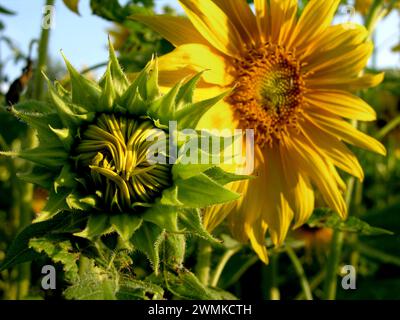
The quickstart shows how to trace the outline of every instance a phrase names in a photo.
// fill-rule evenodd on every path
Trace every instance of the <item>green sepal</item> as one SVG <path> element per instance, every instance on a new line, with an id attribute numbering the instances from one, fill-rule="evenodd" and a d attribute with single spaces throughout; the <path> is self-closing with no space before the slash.
<path id="1" fill-rule="evenodd" d="M 129 241 L 132 236 L 137 229 L 139 229 L 143 221 L 142 218 L 139 217 L 132 214 L 123 213 L 121 214 L 116 214 L 111 216 L 110 219 L 110 224 L 114 227 L 115 231 L 119 234 L 124 241 Z"/>
<path id="2" fill-rule="evenodd" d="M 132 85 L 132 86 L 127 89 L 127 90 L 119 100 L 119 104 L 123 105 L 131 115 L 137 116 L 145 114 L 148 109 L 148 104 L 141 96 L 139 89 L 136 85 Z"/>
<path id="3" fill-rule="evenodd" d="M 177 211 L 176 207 L 160 205 L 156 205 L 146 210 L 142 216 L 143 220 L 149 222 L 153 223 L 163 229 L 170 232 L 174 232 L 178 231 L 177 224 Z"/>
<path id="4" fill-rule="evenodd" d="M 34 166 L 30 172 L 24 173 L 17 173 L 17 177 L 23 181 L 34 184 L 46 189 L 50 189 L 52 186 L 52 182 L 54 178 L 55 173 L 52 172 L 42 167 Z"/>
<path id="5" fill-rule="evenodd" d="M 58 192 L 58 188 L 63 187 L 67 188 L 72 189 L 77 185 L 76 176 L 77 175 L 72 172 L 71 165 L 67 164 L 63 166 L 59 175 L 54 181 L 53 185 L 56 192 Z"/>
<path id="6" fill-rule="evenodd" d="M 183 204 L 178 198 L 178 188 L 177 186 L 173 186 L 173 187 L 166 189 L 162 192 L 162 195 L 160 199 L 160 204 L 167 206 L 182 206 Z"/>
<path id="7" fill-rule="evenodd" d="M 70 191 L 65 190 L 61 190 L 61 191 L 57 193 L 53 191 L 50 191 L 49 197 L 47 202 L 45 206 L 39 215 L 34 221 L 35 223 L 37 222 L 44 221 L 50 219 L 57 214 L 62 211 L 68 209 L 68 206 L 66 202 L 66 199 L 70 193 Z"/>
<path id="8" fill-rule="evenodd" d="M 144 253 L 148 258 L 155 273 L 158 274 L 159 270 L 160 258 L 160 245 L 164 239 L 164 231 L 156 225 L 150 222 L 144 222 L 140 228 L 132 235 L 131 241 L 135 248 Z"/>
<path id="9" fill-rule="evenodd" d="M 154 100 L 160 96 L 160 94 L 158 82 L 158 62 L 157 58 L 153 58 L 148 64 L 144 70 L 145 70 L 146 74 L 146 82 L 145 84 L 146 92 L 145 96 L 143 96 L 145 99 L 150 101 Z"/>
<path id="10" fill-rule="evenodd" d="M 227 172 L 222 169 L 219 167 L 212 167 L 214 168 L 210 168 L 204 172 L 204 173 L 214 181 L 221 185 L 225 185 L 232 182 L 241 181 L 255 178 L 254 176 L 246 175 L 240 175 L 232 173 Z"/>
<path id="11" fill-rule="evenodd" d="M 205 113 L 209 110 L 218 102 L 224 98 L 232 92 L 232 90 L 229 90 L 215 97 L 205 100 L 190 104 L 180 109 L 175 113 L 174 118 L 177 122 L 178 128 L 179 130 L 187 128 L 192 128 L 192 129 L 196 128 L 198 123 Z"/>
<path id="12" fill-rule="evenodd" d="M 12 157 L 18 157 L 32 162 L 38 165 L 46 167 L 59 167 L 63 165 L 67 159 L 68 155 L 64 149 L 53 147 L 43 147 L 39 146 L 39 147 L 33 149 L 23 150 L 15 152 L 11 151 L 4 152 L 0 152 L 0 156 L 1 155 Z"/>
<path id="13" fill-rule="evenodd" d="M 30 100 L 26 101 L 20 102 L 12 107 L 12 109 L 14 109 L 19 112 L 24 113 L 38 113 L 45 114 L 54 113 L 54 109 L 53 105 L 43 101 L 33 100 Z"/>
<path id="14" fill-rule="evenodd" d="M 192 208 L 196 208 L 219 204 L 236 200 L 240 197 L 240 194 L 230 191 L 219 184 L 203 173 L 185 180 L 180 180 L 176 182 L 178 189 L 178 200 L 183 203 L 184 207 Z"/>
<path id="15" fill-rule="evenodd" d="M 73 234 L 76 236 L 86 238 L 90 240 L 92 240 L 110 232 L 112 230 L 111 225 L 109 219 L 109 215 L 101 213 L 90 213 L 88 221 L 86 227 L 83 231 L 76 233 Z"/>
<path id="16" fill-rule="evenodd" d="M 110 111 L 113 109 L 115 98 L 116 100 L 117 95 L 112 78 L 111 73 L 111 61 L 108 65 L 106 72 L 104 76 L 104 87 L 101 94 L 97 109 L 98 112 L 105 112 Z"/>
<path id="17" fill-rule="evenodd" d="M 71 133 L 71 129 L 67 128 L 57 129 L 52 127 L 54 126 L 50 125 L 49 126 L 50 130 L 55 134 L 64 147 L 66 151 L 70 151 L 71 148 L 74 142 L 74 140 Z"/>
<path id="18" fill-rule="evenodd" d="M 193 98 L 196 87 L 204 72 L 204 71 L 201 72 L 197 73 L 196 75 L 191 78 L 181 86 L 178 94 L 176 98 L 177 109 L 182 106 L 193 103 Z"/>
<path id="19" fill-rule="evenodd" d="M 101 94 L 101 89 L 95 82 L 91 81 L 79 73 L 69 62 L 63 54 L 64 60 L 70 76 L 71 81 L 72 93 L 72 102 L 79 105 L 89 106 L 93 106 L 94 108 L 98 105 Z"/>
<path id="20" fill-rule="evenodd" d="M 129 86 L 129 82 L 125 74 L 122 69 L 116 56 L 114 48 L 111 41 L 109 36 L 108 42 L 109 46 L 110 69 L 111 76 L 114 86 L 116 92 L 118 96 L 120 96 L 126 91 Z"/>
<path id="21" fill-rule="evenodd" d="M 172 88 L 164 95 L 159 98 L 155 101 L 153 103 L 150 107 L 148 113 L 153 119 L 157 119 L 164 125 L 168 126 L 170 120 L 173 120 L 174 118 L 176 106 L 176 98 L 179 92 L 182 83 L 178 83 Z"/>
<path id="22" fill-rule="evenodd" d="M 82 123 L 83 119 L 79 118 L 76 114 L 72 112 L 69 102 L 65 101 L 65 99 L 59 95 L 59 94 L 52 84 L 49 79 L 47 79 L 49 95 L 64 127 L 73 128 L 78 127 Z"/>
<path id="23" fill-rule="evenodd" d="M 174 180 L 182 179 L 183 180 L 187 179 L 202 173 L 210 169 L 211 168 L 217 166 L 214 164 L 184 164 L 177 162 L 172 168 L 172 173 Z"/>
<path id="24" fill-rule="evenodd" d="M 20 119 L 26 123 L 32 128 L 36 130 L 38 135 L 39 141 L 48 146 L 51 145 L 58 145 L 59 140 L 55 134 L 50 129 L 48 123 L 53 124 L 56 126 L 62 126 L 56 113 L 49 114 L 35 113 L 28 113 L 19 111 L 15 108 L 11 108 L 11 113 L 16 117 Z"/>
<path id="25" fill-rule="evenodd" d="M 184 209 L 179 211 L 178 215 L 179 219 L 179 227 L 190 233 L 202 238 L 214 244 L 219 245 L 221 244 L 221 241 L 213 237 L 204 227 L 199 209 Z"/>
<path id="26" fill-rule="evenodd" d="M 83 197 L 75 193 L 72 193 L 67 196 L 66 201 L 67 204 L 70 209 L 75 210 L 87 211 L 95 207 L 97 202 L 97 197 L 93 195 Z"/>

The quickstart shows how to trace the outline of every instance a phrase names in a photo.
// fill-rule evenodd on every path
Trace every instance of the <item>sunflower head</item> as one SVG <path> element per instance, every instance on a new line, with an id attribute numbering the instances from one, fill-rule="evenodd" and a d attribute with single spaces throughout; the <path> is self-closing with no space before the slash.
<path id="1" fill-rule="evenodd" d="M 144 251 L 150 258 L 156 271 L 158 263 L 158 246 L 165 232 L 191 232 L 212 239 L 202 227 L 199 209 L 204 207 L 237 199 L 239 195 L 224 188 L 224 184 L 242 178 L 225 172 L 214 164 L 199 164 L 183 160 L 190 143 L 190 152 L 204 156 L 208 152 L 201 149 L 200 144 L 193 146 L 201 134 L 194 129 L 204 113 L 226 94 L 195 103 L 192 98 L 200 74 L 180 82 L 164 95 L 159 92 L 157 61 L 153 59 L 131 84 L 117 61 L 113 48 L 110 43 L 110 61 L 104 76 L 96 83 L 79 74 L 65 58 L 71 81 L 71 92 L 67 91 L 58 83 L 53 84 L 48 80 L 50 103 L 30 102 L 15 106 L 12 111 L 16 116 L 36 129 L 40 143 L 37 148 L 18 152 L 2 152 L 3 155 L 16 156 L 36 163 L 32 172 L 20 176 L 25 180 L 46 188 L 50 191 L 48 203 L 35 222 L 50 221 L 60 214 L 83 219 L 83 227 L 72 232 L 74 236 L 95 240 L 106 234 L 115 233 L 129 246 Z M 175 241 L 175 252 L 181 252 L 182 241 Z M 191 134 L 183 137 L 182 129 L 190 130 Z M 171 122 L 176 130 L 171 130 Z"/>
<path id="2" fill-rule="evenodd" d="M 373 26 L 387 11 L 383 7 L 383 1 L 375 1 L 374 16 L 371 20 L 369 29 L 353 23 L 332 24 L 341 0 L 309 0 L 305 6 L 299 7 L 298 0 L 254 0 L 252 8 L 247 0 L 179 0 L 189 19 L 172 17 L 136 15 L 132 18 L 156 30 L 177 47 L 174 51 L 160 58 L 160 78 L 163 86 L 169 87 L 169 77 L 187 75 L 208 68 L 199 85 L 204 95 L 234 86 L 233 93 L 204 116 L 199 126 L 206 128 L 218 126 L 226 128 L 254 129 L 254 155 L 255 179 L 232 184 L 232 190 L 243 192 L 243 197 L 233 205 L 223 206 L 205 212 L 205 221 L 211 221 L 212 228 L 221 221 L 221 210 L 225 218 L 229 214 L 229 224 L 234 236 L 243 241 L 249 240 L 263 262 L 269 261 L 265 243 L 267 232 L 275 246 L 283 244 L 290 228 L 297 228 L 306 223 L 314 210 L 316 193 L 322 196 L 324 202 L 344 219 L 348 216 L 344 195 L 346 185 L 337 169 L 363 180 L 364 175 L 361 165 L 346 143 L 384 155 L 386 151 L 382 144 L 353 126 L 350 121 L 372 121 L 376 119 L 376 111 L 353 92 L 378 85 L 383 79 L 383 74 L 374 75 L 363 72 L 373 51 L 373 44 L 369 36 Z"/>

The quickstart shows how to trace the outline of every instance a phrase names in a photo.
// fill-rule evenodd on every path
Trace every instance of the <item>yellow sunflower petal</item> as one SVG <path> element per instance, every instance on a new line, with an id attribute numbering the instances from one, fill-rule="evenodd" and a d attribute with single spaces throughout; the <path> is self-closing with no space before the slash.
<path id="1" fill-rule="evenodd" d="M 366 43 L 360 44 L 354 48 L 350 48 L 345 52 L 335 51 L 337 52 L 332 52 L 332 57 L 324 53 L 325 58 L 321 58 L 321 59 L 316 66 L 310 65 L 306 66 L 305 70 L 313 71 L 310 77 L 312 79 L 323 77 L 334 77 L 338 78 L 340 77 L 347 78 L 357 76 L 365 68 L 373 50 L 373 46 L 371 42 Z"/>
<path id="2" fill-rule="evenodd" d="M 260 41 L 260 36 L 255 17 L 250 7 L 245 0 L 237 0 L 233 1 L 229 0 L 213 0 L 226 14 L 230 18 L 232 22 L 236 27 L 244 42 L 250 44 L 257 45 Z"/>
<path id="3" fill-rule="evenodd" d="M 204 82 L 205 81 L 212 84 L 217 84 L 222 86 L 232 84 L 233 78 L 230 74 L 229 69 L 230 67 L 226 59 L 211 47 L 201 44 L 186 44 L 181 46 L 180 46 L 170 53 L 163 56 L 158 59 L 159 70 L 166 72 L 172 71 L 173 72 L 179 71 L 182 69 L 186 70 L 190 69 L 196 72 L 206 71 L 203 75 Z M 162 81 L 160 85 L 165 85 Z"/>
<path id="4" fill-rule="evenodd" d="M 168 15 L 151 16 L 147 15 L 134 15 L 129 18 L 141 22 L 151 28 L 158 32 L 164 38 L 170 42 L 175 46 L 179 46 L 184 44 L 193 43 L 208 44 L 208 41 L 198 32 L 189 19 L 182 17 L 176 17 Z"/>
<path id="5" fill-rule="evenodd" d="M 268 227 L 261 219 L 256 222 L 257 227 L 249 226 L 245 229 L 253 249 L 257 254 L 261 261 L 265 263 L 266 265 L 269 261 L 267 251 L 265 244 L 265 235 Z"/>
<path id="6" fill-rule="evenodd" d="M 289 0 L 285 1 L 277 0 L 270 0 L 270 9 L 271 31 L 271 39 L 274 43 L 285 44 L 289 36 L 293 33 L 296 21 L 297 7 L 297 0 Z"/>
<path id="7" fill-rule="evenodd" d="M 256 15 L 256 20 L 259 32 L 262 39 L 264 40 L 268 39 L 268 35 L 271 29 L 269 19 L 269 12 L 268 5 L 267 1 L 263 0 L 254 0 L 255 11 Z"/>
<path id="8" fill-rule="evenodd" d="M 196 28 L 208 42 L 221 52 L 232 57 L 238 57 L 242 49 L 242 44 L 240 35 L 235 26 L 230 20 L 230 19 L 215 3 L 209 0 L 179 0 L 182 6 L 191 21 Z"/>
<path id="9" fill-rule="evenodd" d="M 354 154 L 347 148 L 345 144 L 335 137 L 326 133 L 314 125 L 310 122 L 306 122 L 302 127 L 302 130 L 309 140 L 313 142 L 317 148 L 323 152 L 334 164 L 342 170 L 362 180 L 363 180 L 364 176 L 363 170 L 359 162 Z"/>
<path id="10" fill-rule="evenodd" d="M 267 182 L 265 179 L 265 175 L 264 156 L 260 149 L 256 146 L 254 158 L 255 166 L 255 174 L 256 178 L 247 181 L 247 183 L 241 185 L 242 189 L 239 191 L 243 196 L 239 200 L 235 209 L 229 216 L 229 226 L 231 231 L 234 236 L 242 241 L 248 240 L 248 236 L 246 230 L 246 226 L 257 228 L 261 224 L 255 224 L 261 217 L 262 211 L 265 207 L 265 199 L 262 192 L 259 190 L 264 190 Z"/>
<path id="11" fill-rule="evenodd" d="M 279 147 L 276 146 L 273 148 L 265 150 L 265 161 L 266 171 L 264 179 L 267 182 L 264 188 L 263 195 L 265 198 L 265 205 L 263 208 L 263 219 L 269 227 L 269 231 L 273 242 L 276 245 L 281 245 L 285 238 L 294 215 L 293 211 L 289 204 L 288 189 L 286 181 L 281 157 Z"/>
<path id="12" fill-rule="evenodd" d="M 289 202 L 294 212 L 295 223 L 293 228 L 297 228 L 307 222 L 312 213 L 314 209 L 314 192 L 308 177 L 302 174 L 297 167 L 297 164 L 293 162 L 291 158 L 286 154 L 285 150 L 281 150 L 281 155 L 283 163 L 283 167 L 288 188 Z"/>
<path id="13" fill-rule="evenodd" d="M 310 91 L 306 96 L 306 101 L 309 105 L 311 110 L 316 110 L 321 109 L 332 113 L 338 116 L 350 119 L 365 121 L 372 121 L 376 120 L 376 113 L 374 109 L 370 107 L 367 103 L 360 98 L 344 91 L 314 90 L 316 91 Z"/>
<path id="14" fill-rule="evenodd" d="M 335 116 L 335 115 L 320 111 L 316 112 L 309 111 L 306 116 L 307 118 L 321 129 L 330 134 L 346 142 L 354 145 L 377 153 L 382 155 L 386 155 L 386 149 L 380 142 L 373 138 L 363 133 L 355 128 L 349 123 Z"/>
<path id="15" fill-rule="evenodd" d="M 289 39 L 288 47 L 293 47 L 294 45 L 299 52 L 305 49 L 311 43 L 325 30 L 329 27 L 333 19 L 335 13 L 340 2 L 340 0 L 311 0 L 305 8 L 301 16 L 290 40 Z"/>
<path id="16" fill-rule="evenodd" d="M 299 165 L 303 174 L 307 174 L 320 191 L 326 203 L 334 210 L 344 218 L 347 214 L 347 209 L 342 195 L 338 187 L 336 178 L 331 176 L 331 171 L 328 164 L 326 162 L 308 141 L 306 137 L 298 135 L 292 135 L 290 141 L 288 138 L 285 142 L 285 146 L 293 161 Z"/>
<path id="17" fill-rule="evenodd" d="M 205 228 L 210 232 L 211 232 L 231 214 L 240 203 L 243 200 L 239 199 L 238 200 L 219 205 L 215 205 L 207 208 L 204 210 L 203 219 L 203 223 Z M 248 180 L 242 180 L 244 181 L 235 182 L 225 186 L 231 190 L 240 194 L 245 194 L 247 190 L 248 186 Z"/>
<path id="18" fill-rule="evenodd" d="M 343 52 L 347 52 L 352 50 L 367 39 L 369 34 L 366 28 L 361 25 L 354 25 L 354 27 L 350 29 L 346 25 L 340 24 L 338 25 L 330 26 L 323 32 L 320 35 L 315 41 L 308 46 L 301 58 L 302 60 L 307 62 L 307 69 L 310 64 L 311 68 L 322 61 L 329 59 Z"/>
<path id="19" fill-rule="evenodd" d="M 226 129 L 233 129 L 238 128 L 239 123 L 235 113 L 232 109 L 231 105 L 224 101 L 220 101 L 208 111 L 207 111 L 198 124 L 198 129 L 217 129 L 221 130 Z M 205 96 L 209 96 L 211 90 L 207 89 L 196 89 L 195 97 Z"/>
<path id="20" fill-rule="evenodd" d="M 384 77 L 384 73 L 380 73 L 378 74 L 366 74 L 360 77 L 351 78 L 325 77 L 320 77 L 311 79 L 307 79 L 307 85 L 310 89 L 341 90 L 346 90 L 355 91 L 377 86 L 383 81 Z"/>

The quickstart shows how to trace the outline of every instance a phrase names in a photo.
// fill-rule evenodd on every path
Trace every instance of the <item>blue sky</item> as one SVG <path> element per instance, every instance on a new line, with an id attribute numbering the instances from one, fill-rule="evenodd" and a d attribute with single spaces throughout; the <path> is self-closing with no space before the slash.
<path id="1" fill-rule="evenodd" d="M 62 49 L 70 61 L 78 68 L 93 65 L 107 60 L 107 29 L 113 25 L 91 14 L 88 0 L 81 0 L 80 7 L 81 16 L 76 15 L 68 10 L 63 4 L 61 0 L 56 0 L 55 27 L 51 32 L 50 45 L 50 54 L 53 59 L 60 59 L 60 50 Z M 39 36 L 44 0 L 0 0 L 0 4 L 16 12 L 17 16 L 0 16 L 6 27 L 4 34 L 14 39 L 22 50 L 26 51 L 30 40 Z M 378 53 L 378 66 L 382 68 L 391 67 L 400 68 L 400 55 L 391 52 L 390 48 L 400 41 L 400 22 L 399 15 L 393 12 L 386 20 L 382 22 L 378 30 L 376 43 L 380 49 Z M 6 66 L 4 72 L 12 79 L 20 74 L 21 65 L 14 65 L 10 62 Z M 155 0 L 158 11 L 167 4 L 180 10 L 177 0 Z M 6 57 L 11 53 L 5 49 L 5 45 L 1 43 L 1 50 L 2 58 Z"/>

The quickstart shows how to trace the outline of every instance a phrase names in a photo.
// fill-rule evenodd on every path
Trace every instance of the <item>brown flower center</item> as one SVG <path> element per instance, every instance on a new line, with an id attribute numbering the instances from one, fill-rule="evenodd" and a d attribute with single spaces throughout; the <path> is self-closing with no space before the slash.
<path id="1" fill-rule="evenodd" d="M 263 147 L 266 144 L 271 145 L 276 141 L 282 140 L 283 135 L 287 135 L 290 128 L 298 129 L 298 118 L 302 111 L 303 99 L 305 88 L 304 76 L 301 71 L 301 65 L 296 59 L 294 53 L 288 52 L 282 47 L 267 43 L 263 47 L 249 50 L 246 56 L 242 59 L 236 61 L 236 89 L 232 95 L 228 98 L 230 103 L 234 105 L 235 110 L 239 117 L 242 127 L 247 128 L 251 128 L 255 130 L 255 135 L 256 143 Z"/>

